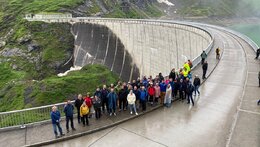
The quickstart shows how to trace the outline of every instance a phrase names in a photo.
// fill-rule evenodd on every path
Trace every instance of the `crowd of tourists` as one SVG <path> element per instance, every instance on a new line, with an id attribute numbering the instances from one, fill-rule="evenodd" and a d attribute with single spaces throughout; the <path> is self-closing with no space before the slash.
<path id="1" fill-rule="evenodd" d="M 194 107 L 193 93 L 194 91 L 194 95 L 200 95 L 199 88 L 201 83 L 200 78 L 196 75 L 192 84 L 192 79 L 191 68 L 193 67 L 192 63 L 189 59 L 180 70 L 176 71 L 174 67 L 168 76 L 164 77 L 161 72 L 155 77 L 150 76 L 148 77 L 144 76 L 133 81 L 128 83 L 119 81 L 117 84 L 105 85 L 101 87 L 97 87 L 95 93 L 94 91 L 92 96 L 89 92 L 84 96 L 80 93 L 75 101 L 74 107 L 71 103 L 70 100 L 66 102 L 64 109 L 65 114 L 66 118 L 66 124 L 67 134 L 69 131 L 69 121 L 72 130 L 75 130 L 73 120 L 73 116 L 74 108 L 77 109 L 77 120 L 80 125 L 81 122 L 84 127 L 89 125 L 89 117 L 93 108 L 95 114 L 95 118 L 98 119 L 103 115 L 115 116 L 122 111 L 129 109 L 131 115 L 133 114 L 138 115 L 138 112 L 146 111 L 146 106 L 149 105 L 153 106 L 158 105 L 163 105 L 166 107 L 170 107 L 173 100 L 178 98 L 182 101 L 187 100 L 187 104 L 191 103 Z M 63 133 L 59 123 L 60 119 L 60 113 L 54 105 L 51 115 L 55 136 L 58 138 L 63 135 Z M 61 134 L 59 137 L 57 132 L 57 126 Z M 203 73 L 203 78 L 205 78 L 206 71 L 204 75 Z M 206 60 L 203 64 L 207 64 Z"/>
<path id="2" fill-rule="evenodd" d="M 152 106 L 157 105 L 163 105 L 168 108 L 171 104 L 174 99 L 178 99 L 183 102 L 187 99 L 187 104 L 195 105 L 194 103 L 193 96 L 200 95 L 199 89 L 201 82 L 200 78 L 196 74 L 192 83 L 192 77 L 191 68 L 193 67 L 192 63 L 189 59 L 188 61 L 184 63 L 183 68 L 180 68 L 177 72 L 174 67 L 168 76 L 164 77 L 160 72 L 156 77 L 148 76 L 150 77 L 143 76 L 143 77 L 128 83 L 119 81 L 117 84 L 105 85 L 101 87 L 97 87 L 95 91 L 92 96 L 89 92 L 84 96 L 81 94 L 78 95 L 73 106 L 70 100 L 67 101 L 64 107 L 64 111 L 66 118 L 66 124 L 67 134 L 69 131 L 69 121 L 72 130 L 76 130 L 74 126 L 73 119 L 74 107 L 77 111 L 77 118 L 79 125 L 81 122 L 84 127 L 89 125 L 89 118 L 91 114 L 91 110 L 94 110 L 95 116 L 97 120 L 101 118 L 102 115 L 115 116 L 122 111 L 126 111 L 129 107 L 130 114 L 138 115 L 138 112 L 145 111 L 148 104 Z M 53 127 L 54 133 L 56 138 L 63 136 L 64 134 L 60 125 L 60 119 L 61 115 L 56 106 L 53 106 L 51 116 Z M 207 56 L 206 52 L 204 50 L 201 54 L 201 61 L 203 73 L 202 75 L 202 79 L 206 79 L 206 75 L 208 64 L 206 60 Z M 216 59 L 220 60 L 220 50 L 218 47 L 215 52 L 216 52 Z M 257 51 L 256 60 L 260 53 L 260 48 Z M 260 88 L 260 70 L 258 75 L 259 83 Z M 60 133 L 60 136 L 58 136 L 57 127 Z M 260 99 L 257 104 L 260 105 Z"/>

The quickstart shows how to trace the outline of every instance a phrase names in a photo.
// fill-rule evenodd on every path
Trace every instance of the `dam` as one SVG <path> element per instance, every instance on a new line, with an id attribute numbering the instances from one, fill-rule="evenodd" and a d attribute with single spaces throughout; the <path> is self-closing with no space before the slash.
<path id="1" fill-rule="evenodd" d="M 71 31 L 75 38 L 74 58 L 73 59 L 74 66 L 78 66 L 83 67 L 84 65 L 97 63 L 105 65 L 112 71 L 118 74 L 120 78 L 127 82 L 138 77 L 147 76 L 157 76 L 159 71 L 166 76 L 173 67 L 177 69 L 181 68 L 188 59 L 191 59 L 195 66 L 199 61 L 198 57 L 204 49 L 208 54 L 213 44 L 213 36 L 210 35 L 209 31 L 201 27 L 188 24 L 183 24 L 174 22 L 160 21 L 138 20 L 113 19 L 103 18 L 64 18 L 58 19 L 38 17 L 34 18 L 26 17 L 27 20 L 32 21 L 37 21 L 37 19 L 51 23 L 56 22 L 60 23 L 64 22 L 68 22 L 72 24 Z"/>

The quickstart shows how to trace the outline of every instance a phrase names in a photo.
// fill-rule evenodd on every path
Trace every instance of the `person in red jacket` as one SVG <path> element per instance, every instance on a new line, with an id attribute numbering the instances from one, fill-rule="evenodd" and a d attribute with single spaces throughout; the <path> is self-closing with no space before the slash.
<path id="1" fill-rule="evenodd" d="M 154 86 L 153 88 L 153 83 L 150 82 L 149 84 L 148 91 L 148 99 L 151 105 L 152 106 L 154 102 L 155 90 Z"/>
<path id="2" fill-rule="evenodd" d="M 84 101 L 88 107 L 89 109 L 90 114 L 89 112 L 90 115 L 89 116 L 90 119 L 91 115 L 91 110 L 92 104 L 92 100 L 90 96 L 90 93 L 88 92 L 86 97 L 84 97 Z"/>

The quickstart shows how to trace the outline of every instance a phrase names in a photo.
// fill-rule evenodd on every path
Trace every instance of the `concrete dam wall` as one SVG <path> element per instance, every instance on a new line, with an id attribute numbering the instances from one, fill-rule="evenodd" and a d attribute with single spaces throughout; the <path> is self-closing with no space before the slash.
<path id="1" fill-rule="evenodd" d="M 127 81 L 145 75 L 149 76 L 150 75 L 154 76 L 161 72 L 166 76 L 173 67 L 180 68 L 187 59 L 195 60 L 203 50 L 209 50 L 209 46 L 212 42 L 212 36 L 203 29 L 192 26 L 174 23 L 165 22 L 130 20 L 114 20 L 116 21 L 100 20 L 90 21 L 86 19 L 82 21 L 83 20 L 77 19 L 80 21 L 72 23 L 72 32 L 75 37 L 74 64 L 76 66 L 83 66 L 87 64 L 91 64 L 98 63 L 106 65 L 110 69 L 119 75 L 123 80 Z"/>

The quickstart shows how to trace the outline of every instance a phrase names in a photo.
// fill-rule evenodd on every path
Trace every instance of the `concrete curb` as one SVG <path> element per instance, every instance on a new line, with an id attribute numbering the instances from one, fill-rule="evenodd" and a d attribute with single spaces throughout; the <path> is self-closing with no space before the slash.
<path id="1" fill-rule="evenodd" d="M 29 145 L 25 145 L 25 147 L 36 147 L 40 146 L 47 145 L 59 142 L 65 141 L 76 138 L 91 134 L 96 132 L 110 128 L 118 125 L 130 120 L 132 120 L 146 114 L 158 109 L 162 107 L 162 105 L 158 105 L 160 106 L 156 106 L 149 110 L 141 113 L 138 115 L 132 116 L 128 118 L 126 118 L 116 122 L 109 125 L 102 126 L 102 127 L 91 130 L 84 132 L 79 133 L 67 136 L 65 136 L 61 138 L 50 140 L 45 141 Z"/>

